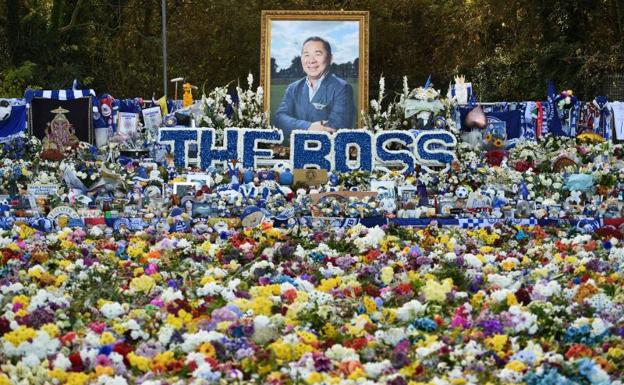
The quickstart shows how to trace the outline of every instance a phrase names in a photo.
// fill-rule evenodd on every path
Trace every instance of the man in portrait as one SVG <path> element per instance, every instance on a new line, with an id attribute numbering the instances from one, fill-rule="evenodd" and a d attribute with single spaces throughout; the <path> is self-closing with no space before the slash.
<path id="1" fill-rule="evenodd" d="M 333 132 L 337 129 L 346 128 L 353 128 L 355 124 L 355 107 L 352 86 L 346 81 L 331 73 L 332 53 L 331 45 L 324 39 L 317 36 L 307 38 L 304 42 L 301 53 L 301 64 L 306 76 L 288 85 L 283 98 L 275 114 L 275 124 L 288 136 L 292 130 L 304 130 Z"/>

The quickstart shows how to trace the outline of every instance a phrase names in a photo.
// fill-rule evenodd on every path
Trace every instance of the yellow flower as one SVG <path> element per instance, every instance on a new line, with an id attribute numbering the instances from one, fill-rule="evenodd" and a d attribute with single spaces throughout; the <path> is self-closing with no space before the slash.
<path id="1" fill-rule="evenodd" d="M 318 341 L 317 336 L 312 333 L 304 331 L 299 331 L 298 334 L 299 338 L 305 343 L 309 345 L 312 345 L 317 343 Z"/>
<path id="2" fill-rule="evenodd" d="M 292 355 L 290 346 L 279 340 L 270 345 L 270 347 L 273 351 L 275 355 L 278 359 L 286 360 L 290 360 Z"/>
<path id="3" fill-rule="evenodd" d="M 67 379 L 65 385 L 86 385 L 90 378 L 90 376 L 84 373 L 74 372 L 68 374 Z"/>
<path id="4" fill-rule="evenodd" d="M 36 265 L 28 270 L 28 275 L 29 277 L 38 279 L 41 278 L 41 277 L 43 273 L 44 272 L 42 267 L 40 265 Z"/>
<path id="5" fill-rule="evenodd" d="M 158 354 L 153 358 L 152 367 L 159 366 L 165 366 L 174 360 L 174 352 L 172 351 L 168 351 Z"/>
<path id="6" fill-rule="evenodd" d="M 338 333 L 333 325 L 329 323 L 327 323 L 323 328 L 323 332 L 325 336 L 329 339 L 332 339 L 338 335 Z"/>
<path id="7" fill-rule="evenodd" d="M 424 289 L 423 287 L 423 292 L 427 301 L 446 302 L 446 295 L 451 292 L 452 288 L 452 279 L 449 278 L 444 280 L 442 284 L 439 283 L 435 280 L 431 279 L 427 280 Z"/>
<path id="8" fill-rule="evenodd" d="M 291 349 L 293 355 L 295 359 L 298 359 L 302 357 L 305 353 L 311 352 L 315 349 L 309 345 L 304 344 L 300 343 L 296 343 Z"/>
<path id="9" fill-rule="evenodd" d="M 497 334 L 485 340 L 486 346 L 495 351 L 498 352 L 502 351 L 508 340 L 508 336 L 499 334 Z"/>
<path id="10" fill-rule="evenodd" d="M 180 309 L 177 316 L 169 314 L 167 318 L 167 323 L 169 324 L 177 330 L 178 330 L 185 326 L 189 326 L 192 321 L 192 314 L 189 313 L 182 309 Z"/>
<path id="11" fill-rule="evenodd" d="M 389 285 L 392 282 L 394 274 L 394 269 L 390 266 L 386 266 L 381 269 L 381 273 L 380 276 L 382 281 L 385 285 Z"/>
<path id="12" fill-rule="evenodd" d="M 523 371 L 526 367 L 526 365 L 522 362 L 518 360 L 512 360 L 514 361 L 510 361 L 504 368 L 518 372 L 519 372 Z"/>
<path id="13" fill-rule="evenodd" d="M 105 375 L 109 376 L 113 376 L 114 374 L 115 369 L 113 367 L 98 365 L 95 368 L 95 374 L 97 377 Z"/>
<path id="14" fill-rule="evenodd" d="M 202 353 L 209 357 L 214 357 L 216 354 L 216 350 L 212 344 L 208 342 L 206 342 L 201 345 L 200 345 L 198 350 Z"/>
<path id="15" fill-rule="evenodd" d="M 4 373 L 0 373 L 0 385 L 12 385 L 12 384 L 8 376 L 7 377 Z"/>
<path id="16" fill-rule="evenodd" d="M 374 313 L 377 309 L 377 305 L 375 301 L 370 297 L 369 296 L 365 296 L 364 299 L 364 306 L 366 310 L 367 313 L 370 314 Z"/>
<path id="17" fill-rule="evenodd" d="M 317 288 L 319 291 L 328 292 L 333 289 L 337 287 L 342 281 L 340 277 L 332 277 L 334 278 L 322 279 L 321 281 Z"/>
<path id="18" fill-rule="evenodd" d="M 36 330 L 28 327 L 23 326 L 19 326 L 18 328 L 6 334 L 2 337 L 6 340 L 5 341 L 9 342 L 16 347 L 17 347 L 22 343 L 30 339 L 35 338 L 36 334 Z"/>
<path id="19" fill-rule="evenodd" d="M 321 373 L 317 372 L 312 372 L 306 377 L 305 382 L 309 384 L 314 384 L 323 381 L 323 376 Z"/>
<path id="20" fill-rule="evenodd" d="M 99 343 L 102 345 L 107 345 L 111 344 L 116 341 L 116 339 L 111 332 L 104 332 L 100 337 Z"/>
<path id="21" fill-rule="evenodd" d="M 508 293 L 507 297 L 506 298 L 507 305 L 511 307 L 511 306 L 519 304 L 516 298 L 514 293 Z"/>
<path id="22" fill-rule="evenodd" d="M 619 358 L 623 356 L 624 355 L 624 351 L 622 348 L 616 347 L 610 347 L 607 353 L 610 357 L 615 358 Z"/>
<path id="23" fill-rule="evenodd" d="M 47 333 L 51 338 L 55 338 L 56 337 L 60 334 L 60 330 L 59 329 L 56 325 L 51 323 L 48 323 L 42 326 L 41 325 L 41 329 Z"/>
<path id="24" fill-rule="evenodd" d="M 26 307 L 29 305 L 29 297 L 28 297 L 24 295 L 18 295 L 14 297 L 12 301 L 13 304 L 19 303 Z"/>
<path id="25" fill-rule="evenodd" d="M 206 240 L 199 246 L 199 249 L 206 255 L 210 254 L 211 249 L 212 247 L 212 243 L 211 245 L 210 241 Z"/>
<path id="26" fill-rule="evenodd" d="M 57 369 L 50 370 L 48 371 L 48 375 L 53 378 L 59 380 L 57 381 L 63 382 L 67 379 L 68 375 L 68 373 L 61 369 L 55 368 Z"/>
<path id="27" fill-rule="evenodd" d="M 149 358 L 137 355 L 133 352 L 130 352 L 127 356 L 127 358 L 131 366 L 143 372 L 146 372 L 150 370 L 150 360 Z"/>
<path id="28" fill-rule="evenodd" d="M 510 271 L 516 267 L 516 262 L 510 259 L 507 259 L 502 262 L 501 267 L 506 271 Z"/>
<path id="29" fill-rule="evenodd" d="M 148 293 L 155 285 L 154 279 L 147 275 L 143 275 L 137 278 L 133 278 L 130 284 L 130 288 L 134 291 L 143 292 Z"/>
<path id="30" fill-rule="evenodd" d="M 127 249 L 128 256 L 135 259 L 141 257 L 145 252 L 145 248 L 146 244 L 145 241 L 139 240 L 132 240 Z"/>
<path id="31" fill-rule="evenodd" d="M 358 367 L 347 377 L 352 380 L 357 380 L 355 379 L 366 377 L 366 373 L 364 372 L 362 368 Z"/>
<path id="32" fill-rule="evenodd" d="M 127 329 L 125 327 L 122 323 L 115 323 L 112 327 L 116 334 L 121 335 L 125 333 Z"/>
<path id="33" fill-rule="evenodd" d="M 260 297 L 252 300 L 250 304 L 250 308 L 253 312 L 254 315 L 264 315 L 268 316 L 271 315 L 271 309 L 274 303 L 268 298 L 264 297 Z"/>
<path id="34" fill-rule="evenodd" d="M 67 275 L 63 274 L 60 275 L 56 277 L 54 285 L 58 287 L 59 286 L 60 286 L 67 281 L 68 277 Z"/>

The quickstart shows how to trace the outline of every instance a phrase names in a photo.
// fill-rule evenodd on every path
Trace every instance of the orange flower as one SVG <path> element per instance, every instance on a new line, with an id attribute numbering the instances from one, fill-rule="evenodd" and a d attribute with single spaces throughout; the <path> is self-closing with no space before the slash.
<path id="1" fill-rule="evenodd" d="M 575 358 L 586 357 L 590 357 L 594 354 L 593 353 L 592 349 L 582 344 L 573 344 L 568 350 L 565 354 L 566 359 Z"/>
<path id="2" fill-rule="evenodd" d="M 340 363 L 339 367 L 339 371 L 345 375 L 346 376 L 347 376 L 352 373 L 357 369 L 363 369 L 363 367 L 361 363 L 357 361 L 350 360 L 348 361 L 344 361 Z"/>

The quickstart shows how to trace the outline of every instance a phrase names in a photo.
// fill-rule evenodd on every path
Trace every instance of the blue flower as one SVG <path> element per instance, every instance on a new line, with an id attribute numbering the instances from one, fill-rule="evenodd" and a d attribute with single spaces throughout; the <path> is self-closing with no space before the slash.
<path id="1" fill-rule="evenodd" d="M 432 332 L 436 330 L 437 328 L 437 323 L 431 319 L 427 317 L 423 317 L 414 321 L 413 324 L 417 329 L 422 330 L 428 332 Z"/>

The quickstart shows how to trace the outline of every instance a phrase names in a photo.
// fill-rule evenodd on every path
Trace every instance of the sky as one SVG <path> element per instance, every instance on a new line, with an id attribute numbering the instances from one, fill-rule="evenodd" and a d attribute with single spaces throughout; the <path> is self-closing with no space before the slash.
<path id="1" fill-rule="evenodd" d="M 289 67 L 294 57 L 300 55 L 302 44 L 305 39 L 312 36 L 319 36 L 328 40 L 332 48 L 332 52 L 334 57 L 334 63 L 339 64 L 352 61 L 359 56 L 359 30 L 358 21 L 327 21 L 305 20 L 273 20 L 271 24 L 271 57 L 275 58 L 278 66 L 278 70 Z"/>

